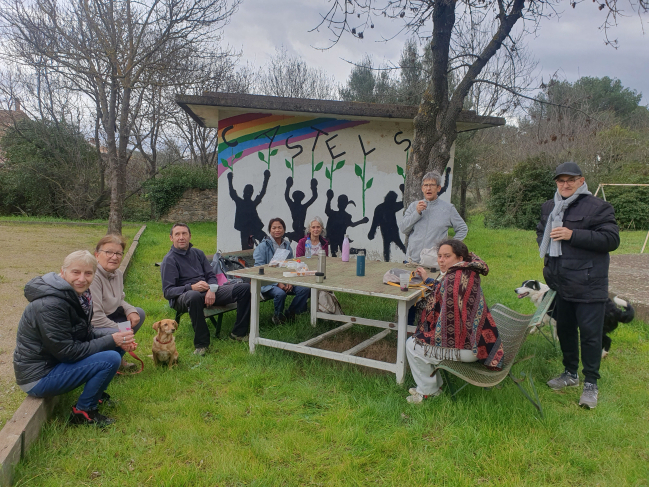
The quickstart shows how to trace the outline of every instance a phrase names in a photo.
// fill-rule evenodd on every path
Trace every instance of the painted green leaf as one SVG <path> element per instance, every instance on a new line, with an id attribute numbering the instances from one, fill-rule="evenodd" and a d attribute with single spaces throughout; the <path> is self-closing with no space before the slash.
<path id="1" fill-rule="evenodd" d="M 402 176 L 404 175 L 404 171 L 402 167 L 398 165 L 397 166 L 397 171 L 398 175 Z"/>
<path id="2" fill-rule="evenodd" d="M 325 172 L 326 178 L 331 179 L 331 174 L 329 168 L 325 168 Z"/>
<path id="3" fill-rule="evenodd" d="M 270 156 L 274 156 L 278 153 L 278 149 L 275 149 L 270 152 Z"/>
<path id="4" fill-rule="evenodd" d="M 223 166 L 224 165 L 226 168 L 228 165 L 227 159 L 223 158 L 220 159 Z"/>
<path id="5" fill-rule="evenodd" d="M 258 156 L 261 161 L 266 162 L 265 159 L 263 152 L 258 152 Z"/>
<path id="6" fill-rule="evenodd" d="M 373 181 L 373 178 L 371 178 L 371 179 L 367 181 L 366 188 L 366 189 L 370 189 L 372 185 Z"/>
<path id="7" fill-rule="evenodd" d="M 323 161 L 319 162 L 319 163 L 315 165 L 315 167 L 314 171 L 319 171 L 322 167 L 324 162 Z"/>
<path id="8" fill-rule="evenodd" d="M 285 163 L 287 168 L 290 169 L 292 169 L 292 165 L 290 161 L 287 159 L 285 159 Z"/>
<path id="9" fill-rule="evenodd" d="M 242 157 L 243 153 L 243 151 L 241 151 L 242 152 L 238 152 L 236 155 L 235 153 L 235 159 L 238 159 Z"/>
<path id="10" fill-rule="evenodd" d="M 357 164 L 355 164 L 355 174 L 360 177 L 362 177 L 362 172 L 363 172 L 361 167 Z"/>
<path id="11" fill-rule="evenodd" d="M 345 164 L 345 160 L 340 160 L 336 165 L 335 170 L 338 170 L 342 168 Z"/>

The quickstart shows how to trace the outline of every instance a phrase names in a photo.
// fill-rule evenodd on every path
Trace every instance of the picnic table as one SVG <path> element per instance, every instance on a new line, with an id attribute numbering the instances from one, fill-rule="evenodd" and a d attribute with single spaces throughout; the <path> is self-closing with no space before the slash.
<path id="1" fill-rule="evenodd" d="M 383 283 L 382 279 L 385 272 L 392 268 L 398 267 L 398 264 L 388 262 L 366 261 L 364 277 L 356 276 L 356 261 L 342 262 L 340 258 L 328 257 L 326 264 L 326 278 L 323 283 L 316 283 L 315 276 L 291 277 L 283 277 L 283 273 L 290 269 L 264 266 L 248 268 L 227 272 L 232 276 L 247 278 L 251 280 L 251 310 L 249 343 L 250 353 L 254 353 L 257 345 L 267 346 L 388 371 L 396 374 L 397 383 L 403 383 L 405 374 L 405 344 L 408 332 L 415 332 L 415 326 L 407 327 L 407 317 L 410 306 L 414 304 L 421 293 L 420 288 L 412 288 L 403 293 L 398 286 L 391 286 Z M 311 297 L 310 310 L 311 324 L 315 327 L 318 319 L 342 322 L 343 325 L 301 343 L 291 343 L 259 337 L 259 326 L 260 288 L 266 282 L 278 282 L 286 284 L 303 286 L 311 288 Z M 397 322 L 383 321 L 354 316 L 329 314 L 318 311 L 318 290 L 357 294 L 393 300 L 397 302 L 398 318 Z M 343 353 L 313 347 L 313 345 L 350 328 L 354 325 L 364 325 L 384 330 Z M 355 355 L 388 335 L 393 330 L 397 331 L 397 354 L 396 363 L 384 362 Z M 312 270 L 317 270 L 318 257 L 308 259 L 300 258 Z M 258 270 L 264 267 L 264 274 L 260 275 Z"/>

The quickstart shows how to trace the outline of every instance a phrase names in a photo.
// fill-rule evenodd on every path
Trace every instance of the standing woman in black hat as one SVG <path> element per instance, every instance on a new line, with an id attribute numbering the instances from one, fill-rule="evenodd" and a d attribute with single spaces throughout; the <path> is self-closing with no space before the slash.
<path id="1" fill-rule="evenodd" d="M 558 166 L 555 172 L 556 192 L 554 198 L 545 202 L 542 207 L 540 222 L 537 226 L 537 240 L 544 263 L 543 273 L 548 286 L 557 292 L 554 318 L 557 322 L 557 333 L 563 355 L 564 373 L 546 383 L 554 390 L 579 386 L 578 366 L 580 343 L 584 380 L 584 385 L 579 405 L 592 409 L 597 406 L 598 392 L 597 383 L 602 352 L 602 340 L 605 306 L 608 296 L 609 253 L 619 246 L 620 240 L 613 207 L 605 201 L 595 197 L 589 192 L 581 170 L 575 162 L 567 162 Z"/>

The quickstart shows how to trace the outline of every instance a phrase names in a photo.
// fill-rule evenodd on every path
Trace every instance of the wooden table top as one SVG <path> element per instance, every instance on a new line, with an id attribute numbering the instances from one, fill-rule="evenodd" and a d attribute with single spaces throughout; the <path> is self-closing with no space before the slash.
<path id="1" fill-rule="evenodd" d="M 366 260 L 365 269 L 365 276 L 356 276 L 356 260 L 351 258 L 349 262 L 342 262 L 341 258 L 327 257 L 326 266 L 326 278 L 323 283 L 315 283 L 316 276 L 290 277 L 283 277 L 283 273 L 291 270 L 287 268 L 272 268 L 264 265 L 264 275 L 259 274 L 260 267 L 252 267 L 228 272 L 228 275 L 253 279 L 258 279 L 269 283 L 278 282 L 294 285 L 299 285 L 323 290 L 344 292 L 369 296 L 373 296 L 405 301 L 409 301 L 421 292 L 421 288 L 412 288 L 403 293 L 398 286 L 393 286 L 383 283 L 383 277 L 386 272 L 393 268 L 403 269 L 409 272 L 413 270 L 397 263 L 373 261 Z M 306 263 L 310 270 L 317 270 L 318 258 L 313 257 L 309 259 L 300 258 L 300 261 Z"/>

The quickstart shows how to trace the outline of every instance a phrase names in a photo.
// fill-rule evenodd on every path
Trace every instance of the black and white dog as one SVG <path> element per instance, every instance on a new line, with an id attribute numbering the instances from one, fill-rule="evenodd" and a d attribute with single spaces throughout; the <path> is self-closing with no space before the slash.
<path id="1" fill-rule="evenodd" d="M 602 343 L 603 347 L 602 354 L 602 358 L 606 357 L 611 347 L 612 341 L 608 335 L 616 329 L 620 323 L 629 323 L 634 319 L 635 313 L 634 308 L 626 301 L 617 297 L 606 301 Z M 520 299 L 527 297 L 538 307 L 546 293 L 550 289 L 547 285 L 535 280 L 526 280 L 515 291 Z M 551 316 L 547 316 L 543 321 L 541 326 L 549 322 L 552 326 L 553 334 L 556 339 L 556 322 Z M 533 333 L 536 329 L 531 331 Z"/>

